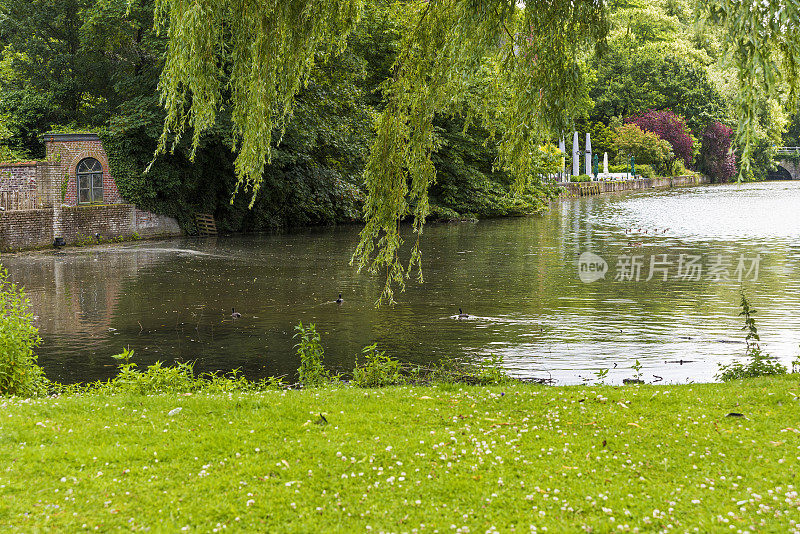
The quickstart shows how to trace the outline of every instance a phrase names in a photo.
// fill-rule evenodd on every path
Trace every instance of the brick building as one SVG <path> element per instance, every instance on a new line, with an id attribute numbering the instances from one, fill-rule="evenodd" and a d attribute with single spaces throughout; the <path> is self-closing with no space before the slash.
<path id="1" fill-rule="evenodd" d="M 79 204 L 116 204 L 124 202 L 119 193 L 114 179 L 109 168 L 107 155 L 97 134 L 88 133 L 84 134 L 48 134 L 42 137 L 46 147 L 46 161 L 53 167 L 52 171 L 59 180 L 55 192 L 59 201 L 63 190 L 65 194 L 61 203 L 72 206 Z M 66 181 L 66 188 L 62 182 Z"/>
<path id="2" fill-rule="evenodd" d="M 122 199 L 110 169 L 107 155 L 97 134 L 91 133 L 47 134 L 42 137 L 46 150 L 46 161 L 0 164 L 0 251 L 45 246 L 62 237 L 67 243 L 84 240 L 88 236 L 99 235 L 106 239 L 131 236 L 180 235 L 180 229 L 175 220 L 140 210 Z"/>

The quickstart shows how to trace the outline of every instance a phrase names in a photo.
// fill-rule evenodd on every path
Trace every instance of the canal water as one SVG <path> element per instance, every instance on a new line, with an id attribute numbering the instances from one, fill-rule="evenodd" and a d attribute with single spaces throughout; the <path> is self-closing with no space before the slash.
<path id="1" fill-rule="evenodd" d="M 595 380 L 598 372 L 609 369 L 605 382 L 617 383 L 635 373 L 632 367 L 638 359 L 644 380 L 672 383 L 712 381 L 719 365 L 743 356 L 745 349 L 739 303 L 742 288 L 755 308 L 762 348 L 788 365 L 800 351 L 800 182 L 772 182 L 639 192 L 563 201 L 545 216 L 426 226 L 423 241 L 425 284 L 410 283 L 395 306 L 374 307 L 384 280 L 355 272 L 348 262 L 358 238 L 358 226 L 278 234 L 168 240 L 1 256 L 13 279 L 27 288 L 43 341 L 38 358 L 50 378 L 70 383 L 113 376 L 116 355 L 125 345 L 135 350 L 137 363 L 196 361 L 197 371 L 241 369 L 248 377 L 295 374 L 299 363 L 294 351 L 294 325 L 314 322 L 322 336 L 327 366 L 348 372 L 361 348 L 374 342 L 390 355 L 411 363 L 429 363 L 447 355 L 475 359 L 499 354 L 512 375 L 572 384 Z M 454 319 L 460 307 L 470 319 Z M 232 307 L 243 316 L 233 320 Z M 333 302 L 341 291 L 344 303 Z"/>

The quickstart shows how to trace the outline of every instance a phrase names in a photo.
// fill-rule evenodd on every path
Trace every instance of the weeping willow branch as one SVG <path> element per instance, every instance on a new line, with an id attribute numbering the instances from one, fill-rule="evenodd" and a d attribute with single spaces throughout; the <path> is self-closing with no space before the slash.
<path id="1" fill-rule="evenodd" d="M 460 114 L 469 107 L 498 141 L 500 158 L 496 165 L 513 174 L 518 192 L 534 178 L 540 144 L 562 129 L 585 102 L 584 63 L 590 48 L 603 41 L 608 29 L 603 2 L 596 0 L 528 0 L 522 9 L 516 0 L 414 0 L 394 5 L 404 30 L 393 78 L 385 86 L 386 106 L 376 123 L 376 138 L 363 176 L 368 195 L 365 206 L 366 223 L 352 261 L 359 268 L 386 275 L 386 284 L 380 300 L 393 301 L 394 288 L 402 288 L 414 268 L 422 281 L 420 238 L 429 209 L 428 189 L 436 177 L 431 157 L 437 146 L 433 125 L 434 116 Z M 279 137 L 291 115 L 295 96 L 305 83 L 315 62 L 341 51 L 362 9 L 364 0 L 156 0 L 157 20 L 170 38 L 160 88 L 167 115 L 157 153 L 172 150 L 188 129 L 192 131 L 192 144 L 195 151 L 204 132 L 212 127 L 222 106 L 230 106 L 237 157 L 235 164 L 239 188 L 257 194 L 275 133 Z M 410 233 L 413 238 L 406 267 L 402 263 L 401 221 L 412 219 Z"/>
<path id="2" fill-rule="evenodd" d="M 535 171 L 543 156 L 538 147 L 563 128 L 585 102 L 585 61 L 591 48 L 603 40 L 608 28 L 601 2 L 586 0 L 569 2 L 529 1 L 521 11 L 512 0 L 441 0 L 411 4 L 415 9 L 405 8 L 406 28 L 392 83 L 387 88 L 387 106 L 377 122 L 377 137 L 364 172 L 367 190 L 366 223 L 351 263 L 372 273 L 387 273 L 386 283 L 379 301 L 393 302 L 394 288 L 402 289 L 415 268 L 418 280 L 422 280 L 420 238 L 429 207 L 427 193 L 436 176 L 431 156 L 435 148 L 432 123 L 435 116 L 459 114 L 467 105 L 476 111 L 484 126 L 499 140 L 499 166 L 515 177 L 514 189 L 518 194 L 535 178 Z M 413 221 L 408 233 L 414 237 L 407 266 L 401 264 L 401 221 L 409 217 Z M 477 95 L 478 99 L 467 102 L 466 98 Z"/>
<path id="3" fill-rule="evenodd" d="M 213 126 L 223 103 L 230 106 L 237 155 L 235 166 L 239 187 L 252 193 L 251 207 L 262 181 L 263 168 L 270 160 L 274 131 L 281 135 L 291 114 L 294 98 L 307 81 L 315 62 L 343 50 L 348 36 L 357 21 L 363 7 L 363 0 L 156 0 L 156 19 L 159 30 L 166 28 L 169 43 L 159 87 L 167 114 L 156 155 L 173 149 L 188 128 L 192 131 L 193 158 L 203 133 Z"/>
<path id="4" fill-rule="evenodd" d="M 758 110 L 762 103 L 771 98 L 779 98 L 785 106 L 793 110 L 796 106 L 798 85 L 798 63 L 800 59 L 800 5 L 792 0 L 762 0 L 758 2 L 743 2 L 739 0 L 716 0 L 708 2 L 698 0 L 697 9 L 710 23 L 722 25 L 726 38 L 723 43 L 723 50 L 726 63 L 735 69 L 739 88 L 735 101 L 735 110 L 738 121 L 735 139 L 742 150 L 739 180 L 746 174 L 750 167 L 758 124 Z"/>

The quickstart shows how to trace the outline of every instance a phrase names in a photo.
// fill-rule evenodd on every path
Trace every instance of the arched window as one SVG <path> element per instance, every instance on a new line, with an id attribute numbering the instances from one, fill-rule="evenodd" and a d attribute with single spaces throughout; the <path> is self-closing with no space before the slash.
<path id="1" fill-rule="evenodd" d="M 79 162 L 76 171 L 79 203 L 103 202 L 103 171 L 102 166 L 99 161 L 93 158 L 85 158 Z"/>

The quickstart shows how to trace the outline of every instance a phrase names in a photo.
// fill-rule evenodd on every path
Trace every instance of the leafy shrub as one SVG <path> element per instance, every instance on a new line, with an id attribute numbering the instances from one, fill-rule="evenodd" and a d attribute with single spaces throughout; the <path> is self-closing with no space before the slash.
<path id="1" fill-rule="evenodd" d="M 702 142 L 699 159 L 699 167 L 701 171 L 710 177 L 713 182 L 720 183 L 728 182 L 736 173 L 736 156 L 731 150 L 732 129 L 718 122 L 712 122 L 706 128 L 701 137 Z"/>
<path id="2" fill-rule="evenodd" d="M 0 395 L 34 396 L 45 393 L 46 380 L 42 371 L 36 362 L 37 358 L 33 351 L 41 341 L 38 335 L 38 330 L 32 323 L 32 315 L 28 312 L 29 302 L 22 288 L 9 281 L 7 270 L 0 266 Z"/>
<path id="3" fill-rule="evenodd" d="M 687 174 L 687 170 L 683 163 L 680 159 L 675 159 L 668 165 L 666 170 L 666 174 L 673 177 L 678 176 L 683 176 Z"/>
<path id="4" fill-rule="evenodd" d="M 742 309 L 739 315 L 745 317 L 745 325 L 742 330 L 747 330 L 746 343 L 747 341 L 746 356 L 751 359 L 747 364 L 736 361 L 728 365 L 719 365 L 720 372 L 716 377 L 725 382 L 739 379 L 773 375 L 779 375 L 786 374 L 787 370 L 785 366 L 776 361 L 772 361 L 768 354 L 763 353 L 758 343 L 760 339 L 754 317 L 756 310 L 751 307 L 743 291 L 740 304 Z"/>
<path id="5" fill-rule="evenodd" d="M 669 142 L 676 159 L 681 160 L 685 166 L 690 166 L 693 158 L 695 140 L 683 117 L 679 116 L 668 110 L 659 111 L 651 109 L 639 116 L 627 118 L 626 122 L 638 125 L 643 131 L 655 133 L 661 139 Z"/>
<path id="6" fill-rule="evenodd" d="M 613 142 L 616 150 L 618 163 L 627 164 L 630 156 L 634 156 L 637 167 L 641 164 L 648 164 L 659 170 L 663 168 L 664 164 L 674 158 L 671 145 L 653 132 L 645 132 L 638 125 L 631 123 L 620 126 L 615 131 Z"/>
<path id="7" fill-rule="evenodd" d="M 430 212 L 428 216 L 428 220 L 435 221 L 456 221 L 461 219 L 461 215 L 453 209 L 443 206 L 432 204 L 430 206 Z"/>
<path id="8" fill-rule="evenodd" d="M 77 384 L 65 385 L 50 383 L 50 390 L 52 394 L 66 395 L 99 392 L 117 393 L 121 392 L 142 395 L 169 393 L 203 392 L 208 393 L 228 393 L 232 392 L 273 390 L 284 386 L 280 378 L 272 377 L 256 381 L 249 381 L 235 369 L 227 373 L 204 373 L 195 377 L 193 363 L 179 363 L 174 366 L 165 366 L 160 362 L 156 362 L 142 371 L 137 368 L 137 364 L 131 361 L 135 352 L 126 348 L 121 353 L 112 357 L 119 362 L 117 376 L 105 382 L 100 381 L 87 384 Z"/>
<path id="9" fill-rule="evenodd" d="M 629 165 L 627 164 L 617 164 L 619 165 L 610 164 L 609 167 L 609 172 L 612 173 L 625 173 L 630 171 Z M 638 164 L 637 167 L 638 169 Z"/>
<path id="10" fill-rule="evenodd" d="M 637 176 L 640 176 L 644 178 L 649 179 L 653 178 L 657 175 L 651 165 L 644 164 L 640 164 L 642 165 L 637 164 L 636 167 Z"/>
<path id="11" fill-rule="evenodd" d="M 98 240 L 94 237 L 88 236 L 78 233 L 75 238 L 75 240 L 73 243 L 74 246 L 81 247 L 97 244 Z"/>
<path id="12" fill-rule="evenodd" d="M 575 176 L 571 176 L 570 179 L 571 182 L 590 182 L 592 178 L 588 175 L 583 174 L 581 175 Z"/>
<path id="13" fill-rule="evenodd" d="M 295 327 L 296 333 L 294 337 L 300 339 L 299 343 L 295 345 L 301 364 L 298 370 L 300 383 L 305 387 L 316 387 L 323 386 L 331 382 L 331 378 L 329 374 L 325 369 L 322 362 L 324 354 L 320 336 L 316 331 L 314 323 L 306 327 L 301 322 Z"/>
<path id="14" fill-rule="evenodd" d="M 123 352 L 113 357 L 120 362 L 118 375 L 108 382 L 108 388 L 141 395 L 163 393 L 174 393 L 191 392 L 198 390 L 194 375 L 192 363 L 178 363 L 175 367 L 164 366 L 160 361 L 151 365 L 143 372 L 138 370 L 136 363 L 130 362 L 135 352 L 125 348 Z"/>
<path id="15" fill-rule="evenodd" d="M 510 383 L 512 379 L 506 372 L 502 365 L 503 361 L 502 356 L 492 355 L 488 358 L 480 361 L 475 367 L 474 377 L 479 385 L 501 385 Z"/>
<path id="16" fill-rule="evenodd" d="M 720 365 L 720 373 L 715 376 L 724 382 L 741 379 L 775 375 L 782 375 L 787 373 L 787 368 L 778 362 L 771 359 L 769 356 L 762 353 L 760 348 L 754 348 L 748 354 L 751 360 L 747 363 L 736 361 L 728 365 Z"/>
<path id="17" fill-rule="evenodd" d="M 402 365 L 399 361 L 388 356 L 382 351 L 377 351 L 377 344 L 373 344 L 363 348 L 362 353 L 366 361 L 364 365 L 359 365 L 357 359 L 353 374 L 353 381 L 354 385 L 364 388 L 374 388 L 402 384 L 406 381 L 402 374 Z"/>

